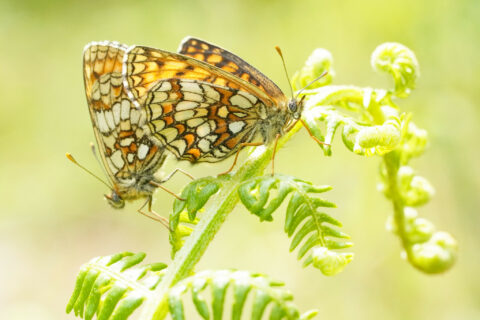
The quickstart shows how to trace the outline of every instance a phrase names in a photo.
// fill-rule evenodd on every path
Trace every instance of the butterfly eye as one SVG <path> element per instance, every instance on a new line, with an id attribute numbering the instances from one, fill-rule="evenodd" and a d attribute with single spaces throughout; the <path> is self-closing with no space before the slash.
<path id="1" fill-rule="evenodd" d="M 105 195 L 105 197 L 110 205 L 114 208 L 116 209 L 120 209 L 124 207 L 125 205 L 125 201 L 114 191 L 113 190 L 111 195 Z"/>
<path id="2" fill-rule="evenodd" d="M 290 112 L 295 113 L 297 110 L 297 104 L 296 100 L 290 100 L 288 104 L 288 109 L 289 107 Z"/>

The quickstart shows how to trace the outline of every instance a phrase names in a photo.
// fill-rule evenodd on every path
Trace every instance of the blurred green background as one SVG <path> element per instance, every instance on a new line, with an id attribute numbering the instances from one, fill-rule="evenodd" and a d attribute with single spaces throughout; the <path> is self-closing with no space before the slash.
<path id="1" fill-rule="evenodd" d="M 277 171 L 335 187 L 325 196 L 339 205 L 331 212 L 345 224 L 343 230 L 353 236 L 355 259 L 338 277 L 326 278 L 313 268 L 302 269 L 294 254 L 287 252 L 290 242 L 283 232 L 284 212 L 278 212 L 273 223 L 259 223 L 257 218 L 238 207 L 230 216 L 199 264 L 198 269 L 238 268 L 264 273 L 286 282 L 301 309 L 319 308 L 321 319 L 480 319 L 480 228 L 479 207 L 480 171 L 479 160 L 480 42 L 480 1 L 437 0 L 305 1 L 242 0 L 234 1 L 60 1 L 4 1 L 0 2 L 0 44 L 0 319 L 74 319 L 64 311 L 80 266 L 93 257 L 125 251 L 146 251 L 148 262 L 170 262 L 167 232 L 161 225 L 136 214 L 140 202 L 131 204 L 121 211 L 112 210 L 103 199 L 105 187 L 67 161 L 64 154 L 71 151 L 84 166 L 100 172 L 87 144 L 94 140 L 83 87 L 81 58 L 83 46 L 91 41 L 115 40 L 128 44 L 141 44 L 175 51 L 181 39 L 188 35 L 200 37 L 229 49 L 256 66 L 288 92 L 286 80 L 274 44 L 282 47 L 291 74 L 301 66 L 314 48 L 324 47 L 333 53 L 337 75 L 334 83 L 387 87 L 390 79 L 371 70 L 369 56 L 376 46 L 389 40 L 403 43 L 415 52 L 419 61 L 422 75 L 412 96 L 398 103 L 414 115 L 413 121 L 429 132 L 430 144 L 425 155 L 411 164 L 430 181 L 438 191 L 432 202 L 418 212 L 440 228 L 450 232 L 458 239 L 460 254 L 456 266 L 446 274 L 431 276 L 421 274 L 401 260 L 398 240 L 383 228 L 392 207 L 376 189 L 379 158 L 360 157 L 346 151 L 338 138 L 331 158 L 326 158 L 304 131 L 296 135 L 276 158 Z M 187 162 L 180 165 L 197 177 L 223 172 L 231 163 L 231 159 L 221 163 L 191 167 Z M 173 198 L 159 190 L 155 196 L 155 210 L 166 214 L 170 211 Z M 178 192 L 188 180 L 180 175 L 166 185 Z M 172 160 L 165 171 L 179 166 Z"/>

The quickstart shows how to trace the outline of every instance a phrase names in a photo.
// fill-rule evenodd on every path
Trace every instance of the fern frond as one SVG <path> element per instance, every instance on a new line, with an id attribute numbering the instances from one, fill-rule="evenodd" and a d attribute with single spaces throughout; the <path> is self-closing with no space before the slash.
<path id="1" fill-rule="evenodd" d="M 382 155 L 394 150 L 398 146 L 409 120 L 408 114 L 399 114 L 397 107 L 391 100 L 390 94 L 381 89 L 361 88 L 350 86 L 327 86 L 315 90 L 315 94 L 307 102 L 307 109 L 303 115 L 305 122 L 314 135 L 328 145 L 322 147 L 326 155 L 331 155 L 331 145 L 336 132 L 339 127 L 343 126 L 342 135 L 343 143 L 348 149 L 356 154 L 370 156 L 375 154 Z M 325 135 L 320 131 L 323 123 L 325 127 Z M 353 112 L 356 117 L 352 116 Z"/>
<path id="2" fill-rule="evenodd" d="M 332 65 L 333 65 L 333 58 L 331 54 L 328 50 L 320 48 L 316 48 L 308 58 L 303 67 L 293 75 L 291 83 L 292 83 L 292 87 L 295 91 L 307 88 L 317 88 L 331 83 L 335 75 Z M 318 78 L 321 75 L 325 73 L 327 74 L 322 77 Z"/>
<path id="3" fill-rule="evenodd" d="M 227 176 L 222 176 L 218 177 L 206 177 L 194 180 L 184 188 L 180 196 L 184 201 L 176 199 L 173 206 L 173 210 L 170 216 L 170 232 L 169 239 L 172 247 L 171 256 L 174 257 L 176 253 L 183 245 L 185 238 L 189 236 L 193 230 L 193 228 L 198 222 L 197 214 L 204 206 L 210 197 L 218 191 L 221 186 L 223 181 L 229 177 Z"/>
<path id="4" fill-rule="evenodd" d="M 74 291 L 67 306 L 67 313 L 74 311 L 76 316 L 85 319 L 91 319 L 96 315 L 97 319 L 108 320 L 115 320 L 126 319 L 145 302 L 149 301 L 154 304 L 163 303 L 155 299 L 154 290 L 165 275 L 166 264 L 159 263 L 137 266 L 145 257 L 145 253 L 124 253 L 103 257 L 96 257 L 82 267 L 78 275 Z M 240 319 L 246 308 L 246 301 L 248 296 L 252 296 L 251 319 L 259 319 L 268 312 L 266 307 L 270 306 L 270 319 L 311 319 L 317 312 L 313 310 L 300 316 L 298 309 L 292 302 L 293 296 L 284 288 L 282 283 L 274 281 L 264 275 L 250 273 L 245 271 L 221 270 L 219 271 L 204 271 L 186 278 L 167 290 L 167 298 L 169 311 L 174 319 L 185 319 L 182 295 L 190 290 L 193 303 L 200 316 L 204 319 L 210 319 L 212 314 L 214 319 L 222 319 L 223 312 L 226 307 L 227 288 L 232 288 L 233 298 L 231 305 L 232 319 Z M 208 287 L 211 289 L 212 296 L 210 307 L 203 296 Z"/>
<path id="5" fill-rule="evenodd" d="M 453 237 L 444 232 L 435 232 L 430 223 L 424 217 L 409 218 L 407 213 L 413 210 L 409 207 L 422 205 L 429 201 L 433 193 L 433 188 L 425 178 L 418 176 L 408 163 L 411 158 L 418 156 L 423 152 L 427 141 L 426 131 L 418 128 L 411 120 L 411 115 L 403 112 L 394 102 L 394 98 L 407 98 L 415 87 L 419 74 L 419 66 L 414 53 L 408 48 L 398 43 L 384 43 L 376 48 L 371 57 L 371 63 L 374 70 L 386 72 L 392 76 L 395 86 L 390 89 L 361 88 L 356 86 L 329 85 L 302 92 L 307 96 L 305 110 L 302 116 L 306 124 L 314 136 L 328 144 L 321 147 L 326 155 L 331 155 L 331 144 L 337 130 L 342 126 L 342 139 L 345 146 L 354 153 L 368 156 L 376 154 L 383 157 L 383 164 L 381 170 L 382 182 L 379 187 L 393 203 L 395 226 L 391 228 L 400 238 L 408 260 L 414 266 L 423 272 L 436 273 L 448 270 L 456 260 L 456 243 Z M 325 53 L 323 60 L 319 59 L 317 68 L 309 68 L 308 72 L 300 73 L 298 81 L 306 81 L 317 75 L 322 66 L 331 66 L 331 61 Z M 322 255 L 328 256 L 328 252 L 317 251 Z M 325 134 L 321 133 L 323 124 L 325 129 Z"/>
<path id="6" fill-rule="evenodd" d="M 301 260 L 307 253 L 311 253 L 304 261 L 304 266 L 311 264 L 318 268 L 326 275 L 331 275 L 339 272 L 351 261 L 353 254 L 336 254 L 340 262 L 333 270 L 329 269 L 331 265 L 325 265 L 325 253 L 320 248 L 330 250 L 341 249 L 351 247 L 353 243 L 336 240 L 339 239 L 349 239 L 348 235 L 334 228 L 343 226 L 340 222 L 324 212 L 321 212 L 322 208 L 334 208 L 335 204 L 313 195 L 331 190 L 331 186 L 315 186 L 311 183 L 291 176 L 277 174 L 273 176 L 265 176 L 254 178 L 243 183 L 239 189 L 239 197 L 248 210 L 259 217 L 261 221 L 269 221 L 273 219 L 272 214 L 290 193 L 292 194 L 288 203 L 285 224 L 285 231 L 289 237 L 293 237 L 290 248 L 290 252 L 300 246 L 297 259 Z M 333 263 L 332 256 L 328 256 L 329 261 Z"/>
<path id="7" fill-rule="evenodd" d="M 415 54 L 407 47 L 399 43 L 383 43 L 376 48 L 372 54 L 371 59 L 371 64 L 374 69 L 379 71 L 383 71 L 390 74 L 394 81 L 394 89 L 390 91 L 396 96 L 402 98 L 408 97 L 411 92 L 415 87 L 416 81 L 419 75 L 419 65 Z"/>
<path id="8" fill-rule="evenodd" d="M 139 267 L 134 267 L 145 259 L 145 253 L 139 253 L 135 254 L 128 252 L 104 257 L 98 257 L 83 265 L 77 277 L 75 288 L 66 308 L 67 313 L 74 311 L 75 315 L 87 320 L 91 319 L 96 315 L 99 320 L 110 319 L 114 320 L 127 319 L 147 299 L 152 297 L 151 293 L 163 276 L 166 264 L 160 263 L 150 264 Z"/>
<path id="9" fill-rule="evenodd" d="M 284 289 L 282 283 L 274 281 L 263 275 L 255 274 L 245 271 L 223 270 L 217 271 L 202 271 L 181 281 L 172 288 L 169 294 L 168 301 L 170 311 L 174 320 L 181 320 L 185 319 L 182 297 L 185 293 L 190 292 L 192 297 L 192 301 L 199 315 L 204 319 L 222 319 L 225 307 L 226 296 L 230 287 L 233 294 L 233 304 L 231 310 L 232 320 L 239 320 L 247 307 L 246 300 L 249 295 L 253 297 L 250 320 L 259 320 L 266 314 L 268 314 L 267 307 L 271 306 L 269 315 L 269 319 L 311 319 L 316 313 L 316 311 L 310 311 L 301 316 L 297 308 L 292 302 L 293 298 L 290 292 Z M 209 307 L 204 295 L 207 291 L 211 293 L 211 306 Z"/>

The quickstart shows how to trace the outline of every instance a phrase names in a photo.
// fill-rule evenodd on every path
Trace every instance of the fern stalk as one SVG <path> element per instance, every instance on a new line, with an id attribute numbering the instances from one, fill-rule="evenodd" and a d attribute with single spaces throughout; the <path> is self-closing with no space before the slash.
<path id="1" fill-rule="evenodd" d="M 456 257 L 457 247 L 456 240 L 446 232 L 440 231 L 436 231 L 432 224 L 428 220 L 409 215 L 407 209 L 414 210 L 406 204 L 399 187 L 401 185 L 399 175 L 401 164 L 400 158 L 402 154 L 398 151 L 393 151 L 383 156 L 386 172 L 385 181 L 389 196 L 390 201 L 392 202 L 394 211 L 393 218 L 395 226 L 394 230 L 399 237 L 405 253 L 405 257 L 411 265 L 420 271 L 433 274 L 447 271 L 454 264 Z"/>
<path id="2" fill-rule="evenodd" d="M 408 260 L 414 267 L 421 271 L 423 270 L 414 263 L 412 254 L 411 245 L 408 240 L 408 237 L 406 229 L 405 210 L 404 202 L 400 196 L 400 192 L 398 189 L 398 179 L 397 181 L 399 166 L 398 154 L 394 151 L 383 156 L 383 160 L 386 168 L 387 176 L 387 186 L 391 198 L 390 199 L 392 203 L 394 212 L 394 220 L 397 227 L 397 231 Z"/>
<path id="3" fill-rule="evenodd" d="M 195 266 L 202 256 L 229 213 L 233 210 L 239 200 L 238 188 L 242 182 L 250 178 L 261 175 L 270 162 L 274 151 L 272 146 L 267 147 L 263 146 L 255 148 L 244 164 L 231 174 L 231 178 L 223 184 L 219 193 L 215 195 L 206 207 L 201 219 L 196 227 L 183 246 L 177 253 L 174 259 L 168 268 L 162 280 L 153 293 L 156 299 L 151 299 L 152 303 L 145 304 L 142 315 L 140 319 L 163 319 L 166 315 L 168 311 L 167 302 L 167 295 L 168 289 L 187 276 L 192 272 Z M 300 123 L 296 123 L 298 124 L 277 141 L 277 151 L 302 127 Z"/>

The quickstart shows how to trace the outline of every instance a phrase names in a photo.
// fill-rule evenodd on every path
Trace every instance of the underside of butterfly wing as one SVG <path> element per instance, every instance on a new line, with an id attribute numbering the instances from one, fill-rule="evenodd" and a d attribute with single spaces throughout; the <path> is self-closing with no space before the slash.
<path id="1" fill-rule="evenodd" d="M 145 123 L 145 112 L 137 109 L 128 97 L 123 85 L 122 68 L 123 57 L 127 47 L 115 42 L 95 42 L 86 46 L 84 53 L 84 75 L 86 94 L 93 126 L 102 161 L 108 174 L 109 178 L 117 192 L 125 199 L 133 199 L 150 194 L 154 188 L 149 182 L 153 179 L 153 174 L 162 164 L 165 158 L 164 150 L 153 143 L 145 134 L 143 127 Z"/>
<path id="2" fill-rule="evenodd" d="M 243 91 L 221 86 L 215 86 L 207 82 L 192 80 L 168 79 L 159 83 L 151 90 L 147 96 L 145 107 L 147 112 L 147 126 L 152 136 L 158 144 L 163 145 L 171 151 L 178 159 L 185 159 L 193 162 L 202 161 L 213 162 L 222 160 L 229 156 L 237 151 L 241 143 L 265 140 L 261 129 L 265 121 L 270 121 L 265 105 L 257 98 Z M 262 110 L 262 114 L 257 114 L 258 110 Z"/>

